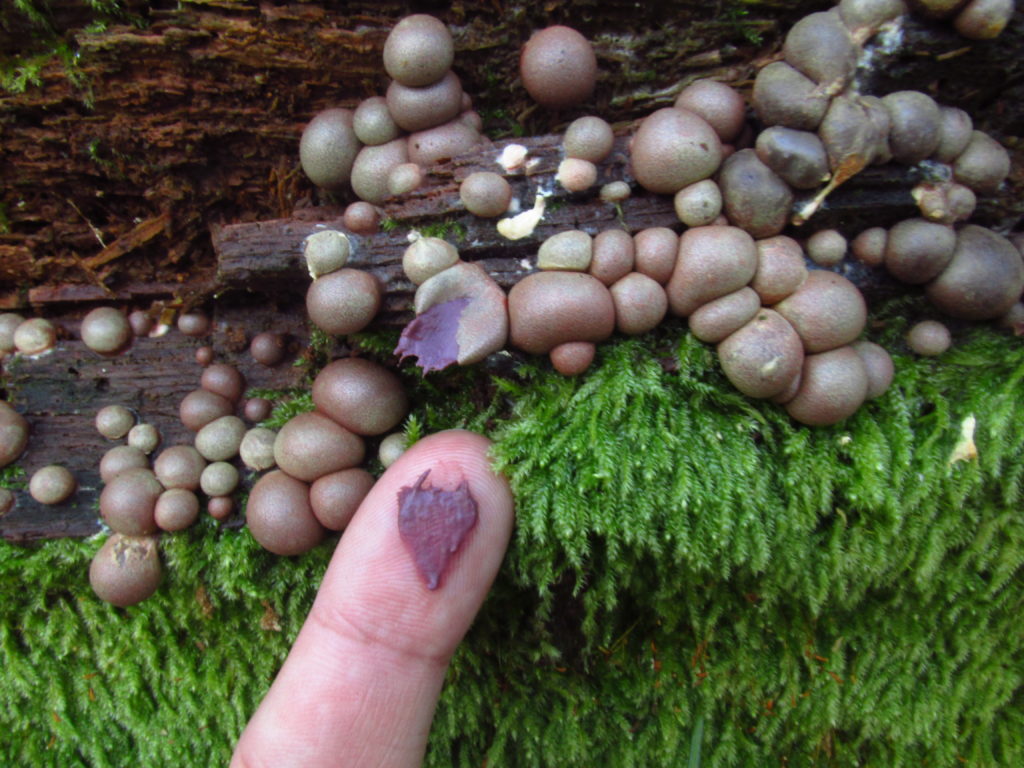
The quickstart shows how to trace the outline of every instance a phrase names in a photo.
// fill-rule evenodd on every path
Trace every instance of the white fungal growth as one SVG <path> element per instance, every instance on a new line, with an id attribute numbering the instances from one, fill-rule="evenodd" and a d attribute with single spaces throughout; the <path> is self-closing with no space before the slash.
<path id="1" fill-rule="evenodd" d="M 536 195 L 534 207 L 513 217 L 501 219 L 497 224 L 497 232 L 509 240 L 517 240 L 531 235 L 542 219 L 545 211 L 546 205 L 545 197 L 541 192 Z"/>
<path id="2" fill-rule="evenodd" d="M 323 275 L 339 270 L 346 264 L 350 254 L 350 242 L 346 235 L 336 230 L 324 230 L 310 235 L 306 238 L 304 246 L 304 255 L 310 277 L 314 280 Z"/>
<path id="3" fill-rule="evenodd" d="M 960 461 L 966 461 L 977 459 L 978 453 L 976 445 L 974 441 L 974 436 L 976 425 L 976 417 L 972 414 L 966 417 L 961 424 L 961 428 L 960 435 L 949 460 L 949 464 L 953 464 Z"/>
<path id="4" fill-rule="evenodd" d="M 866 91 L 867 87 L 866 79 L 881 66 L 885 63 L 885 59 L 892 54 L 897 52 L 902 46 L 905 38 L 902 16 L 882 25 L 877 33 L 871 40 L 870 44 L 863 45 L 858 57 L 856 75 L 852 84 L 852 90 L 859 93 Z"/>
<path id="5" fill-rule="evenodd" d="M 495 160 L 507 173 L 522 168 L 527 157 L 528 151 L 525 146 L 517 144 L 510 144 L 505 146 L 500 154 Z"/>

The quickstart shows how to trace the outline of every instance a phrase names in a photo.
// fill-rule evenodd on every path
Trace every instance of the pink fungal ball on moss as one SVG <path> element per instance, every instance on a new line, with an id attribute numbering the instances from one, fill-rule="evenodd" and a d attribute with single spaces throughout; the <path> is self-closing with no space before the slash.
<path id="1" fill-rule="evenodd" d="M 565 26 L 552 26 L 535 32 L 522 49 L 519 68 L 522 83 L 532 98 L 544 107 L 559 109 L 576 105 L 590 98 L 596 84 L 597 70 L 597 61 L 591 44 L 580 32 Z"/>

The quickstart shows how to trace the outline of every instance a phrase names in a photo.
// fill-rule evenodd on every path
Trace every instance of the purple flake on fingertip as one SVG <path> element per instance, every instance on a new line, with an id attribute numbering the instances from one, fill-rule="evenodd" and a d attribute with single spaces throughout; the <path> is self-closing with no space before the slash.
<path id="1" fill-rule="evenodd" d="M 464 479 L 453 491 L 424 486 L 430 471 L 426 470 L 412 486 L 401 488 L 398 493 L 398 526 L 401 539 L 412 556 L 418 573 L 429 590 L 437 590 L 448 564 L 477 521 L 477 505 L 469 491 L 468 484 Z"/>
<path id="2" fill-rule="evenodd" d="M 457 334 L 461 314 L 472 299 L 466 298 L 460 298 L 435 305 L 413 319 L 404 329 L 395 351 L 403 359 L 408 356 L 418 357 L 417 363 L 424 373 L 442 369 L 457 362 L 459 353 Z"/>

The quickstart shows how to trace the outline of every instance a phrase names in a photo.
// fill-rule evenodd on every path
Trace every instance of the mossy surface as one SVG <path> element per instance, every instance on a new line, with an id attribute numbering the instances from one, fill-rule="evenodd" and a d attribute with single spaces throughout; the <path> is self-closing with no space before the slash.
<path id="1" fill-rule="evenodd" d="M 893 390 L 836 428 L 801 429 L 776 406 L 748 401 L 729 388 L 708 348 L 675 330 L 603 346 L 595 369 L 577 380 L 562 379 L 538 361 L 502 377 L 464 371 L 409 382 L 419 403 L 429 390 L 446 398 L 413 413 L 413 432 L 461 425 L 487 431 L 496 441 L 495 457 L 514 485 L 518 518 L 513 543 L 491 595 L 453 662 L 431 734 L 427 765 L 684 766 L 697 736 L 703 766 L 998 766 L 1024 764 L 1024 589 L 1020 577 L 1024 554 L 1024 345 L 1008 336 L 977 329 L 938 361 L 899 355 Z M 91 597 L 85 572 L 99 541 L 53 541 L 35 548 L 0 545 L 0 762 L 6 765 L 225 765 L 234 740 L 264 693 L 305 616 L 331 552 L 327 545 L 302 558 L 275 558 L 261 551 L 245 530 L 219 530 L 211 523 L 164 539 L 165 583 L 155 597 L 134 609 L 112 609 Z M 951 462 L 972 414 L 977 458 Z M 900 322 L 890 319 L 886 346 L 899 350 Z"/>

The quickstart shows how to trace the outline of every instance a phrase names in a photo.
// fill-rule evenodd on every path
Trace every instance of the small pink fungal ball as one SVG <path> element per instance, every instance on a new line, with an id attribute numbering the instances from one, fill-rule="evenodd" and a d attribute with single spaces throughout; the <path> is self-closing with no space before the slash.
<path id="1" fill-rule="evenodd" d="M 377 208 L 369 202 L 359 201 L 349 205 L 343 215 L 343 225 L 351 232 L 363 235 L 372 235 L 378 232 L 380 220 L 380 214 Z"/>
<path id="2" fill-rule="evenodd" d="M 569 192 L 583 192 L 595 184 L 597 180 L 597 168 L 593 163 L 587 160 L 575 158 L 567 158 L 560 163 L 556 177 L 559 184 Z"/>
<path id="3" fill-rule="evenodd" d="M 554 109 L 566 108 L 581 103 L 590 97 L 596 84 L 597 68 L 596 56 L 589 41 L 577 31 L 565 26 L 552 26 L 534 33 L 523 48 L 520 59 L 520 76 L 524 86 L 532 98 L 543 106 Z"/>
<path id="4" fill-rule="evenodd" d="M 914 325 L 907 334 L 907 342 L 912 351 L 923 356 L 938 356 L 948 350 L 952 341 L 950 332 L 944 324 L 933 320 L 925 320 Z"/>

